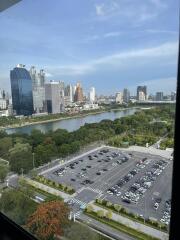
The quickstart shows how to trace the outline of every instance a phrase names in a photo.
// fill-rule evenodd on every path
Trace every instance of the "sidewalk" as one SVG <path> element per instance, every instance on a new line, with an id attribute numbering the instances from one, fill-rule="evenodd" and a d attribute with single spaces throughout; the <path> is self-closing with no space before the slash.
<path id="1" fill-rule="evenodd" d="M 61 197 L 64 199 L 68 199 L 73 197 L 74 195 L 75 194 L 70 195 L 65 193 L 53 188 L 38 182 L 30 179 L 29 178 L 25 178 L 26 181 L 31 185 L 38 188 L 42 189 L 42 190 L 54 195 Z"/>

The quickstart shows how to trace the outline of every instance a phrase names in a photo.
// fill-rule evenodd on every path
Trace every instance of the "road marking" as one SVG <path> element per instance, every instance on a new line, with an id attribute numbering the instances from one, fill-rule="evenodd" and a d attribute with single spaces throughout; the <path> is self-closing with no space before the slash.
<path id="1" fill-rule="evenodd" d="M 102 191 L 98 189 L 90 188 L 92 187 L 89 187 L 85 188 L 99 194 L 102 194 Z"/>

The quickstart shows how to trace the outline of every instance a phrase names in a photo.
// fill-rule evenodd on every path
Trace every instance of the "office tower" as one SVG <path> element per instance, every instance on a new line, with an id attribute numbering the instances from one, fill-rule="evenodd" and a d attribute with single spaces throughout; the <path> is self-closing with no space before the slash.
<path id="1" fill-rule="evenodd" d="M 163 92 L 156 92 L 156 101 L 163 101 Z"/>
<path id="2" fill-rule="evenodd" d="M 123 91 L 123 102 L 128 103 L 130 99 L 130 92 L 126 87 Z"/>
<path id="3" fill-rule="evenodd" d="M 36 67 L 32 66 L 29 72 L 32 79 L 33 95 L 33 102 L 34 112 L 37 113 L 41 113 L 45 111 L 45 75 L 44 70 L 41 69 L 39 73 L 37 73 L 35 68 Z"/>
<path id="4" fill-rule="evenodd" d="M 137 89 L 137 100 L 141 101 L 145 101 L 147 98 L 147 86 L 138 86 Z"/>
<path id="5" fill-rule="evenodd" d="M 48 83 L 45 83 L 45 95 L 46 109 L 48 113 L 50 113 L 54 114 L 64 112 L 64 83 L 60 82 L 56 82 L 52 81 Z"/>
<path id="6" fill-rule="evenodd" d="M 118 92 L 117 94 L 116 92 L 116 98 L 115 99 L 116 103 L 122 104 L 123 102 L 123 96 L 122 92 Z"/>
<path id="7" fill-rule="evenodd" d="M 95 101 L 95 88 L 93 87 L 90 88 L 89 97 L 89 101 L 92 103 L 96 102 Z"/>
<path id="8" fill-rule="evenodd" d="M 139 99 L 137 100 L 141 101 L 145 101 L 146 99 L 145 93 L 143 91 L 139 91 L 139 98 L 138 96 Z"/>
<path id="9" fill-rule="evenodd" d="M 12 100 L 13 108 L 14 112 L 18 115 L 32 115 L 33 113 L 33 105 L 32 86 L 32 80 L 29 71 L 25 69 L 25 65 L 21 64 L 18 64 L 14 69 L 10 71 L 11 88 L 12 96 Z"/>
<path id="10" fill-rule="evenodd" d="M 73 88 L 73 102 L 75 98 L 76 89 L 76 85 L 74 85 Z"/>
<path id="11" fill-rule="evenodd" d="M 74 101 L 77 102 L 83 102 L 84 100 L 83 95 L 83 91 L 81 86 L 80 83 L 77 83 L 76 85 L 76 89 L 74 97 Z"/>
<path id="12" fill-rule="evenodd" d="M 70 85 L 67 85 L 64 89 L 64 96 L 65 106 L 66 106 L 72 103 L 73 101 L 73 90 L 72 85 L 68 84 Z"/>
<path id="13" fill-rule="evenodd" d="M 176 92 L 171 92 L 171 101 L 175 101 L 176 99 Z"/>

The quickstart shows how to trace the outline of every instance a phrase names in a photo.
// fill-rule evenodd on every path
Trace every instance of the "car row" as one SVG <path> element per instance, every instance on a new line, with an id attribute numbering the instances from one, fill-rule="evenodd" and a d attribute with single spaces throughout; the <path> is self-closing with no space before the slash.
<path id="1" fill-rule="evenodd" d="M 161 160 L 156 163 L 157 164 L 153 164 L 151 168 L 146 171 L 143 176 L 142 176 L 133 183 L 125 193 L 121 196 L 122 201 L 129 203 L 138 203 L 139 200 L 152 185 L 153 183 L 159 175 L 160 175 L 167 164 L 167 162 L 163 160 Z M 148 162 L 149 165 L 149 163 L 148 159 L 146 159 L 142 162 L 139 162 L 138 168 L 141 168 L 141 165 L 143 165 Z M 157 201 L 154 205 L 154 209 L 157 210 L 159 206 L 159 204 Z"/>
<path id="2" fill-rule="evenodd" d="M 131 179 L 136 175 L 138 171 L 135 169 L 134 169 L 131 171 L 121 179 L 114 185 L 110 188 L 107 191 L 108 194 L 113 195 L 113 194 L 117 196 L 120 196 L 121 194 L 120 188 L 126 183 L 130 181 L 130 179 Z"/>
<path id="3" fill-rule="evenodd" d="M 166 201 L 165 204 L 165 212 L 164 210 L 163 215 L 161 219 L 160 220 L 161 222 L 167 225 L 169 225 L 170 221 L 171 206 L 171 199 L 170 199 Z"/>

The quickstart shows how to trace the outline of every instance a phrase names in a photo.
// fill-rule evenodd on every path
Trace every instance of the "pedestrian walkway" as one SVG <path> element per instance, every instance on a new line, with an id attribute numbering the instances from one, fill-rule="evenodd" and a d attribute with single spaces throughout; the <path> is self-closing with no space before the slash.
<path id="1" fill-rule="evenodd" d="M 42 189 L 42 190 L 54 195 L 62 197 L 64 199 L 69 199 L 72 195 L 67 194 L 58 190 L 53 188 L 46 185 L 33 180 L 28 178 L 25 178 L 26 181 L 31 185 L 37 188 Z"/>
<path id="2" fill-rule="evenodd" d="M 102 194 L 102 191 L 98 189 L 89 187 L 85 188 L 88 190 L 90 190 L 96 193 L 101 194 Z"/>
<path id="3" fill-rule="evenodd" d="M 84 207 L 88 204 L 86 203 L 81 201 L 75 198 L 71 198 L 71 200 L 70 201 Z"/>

